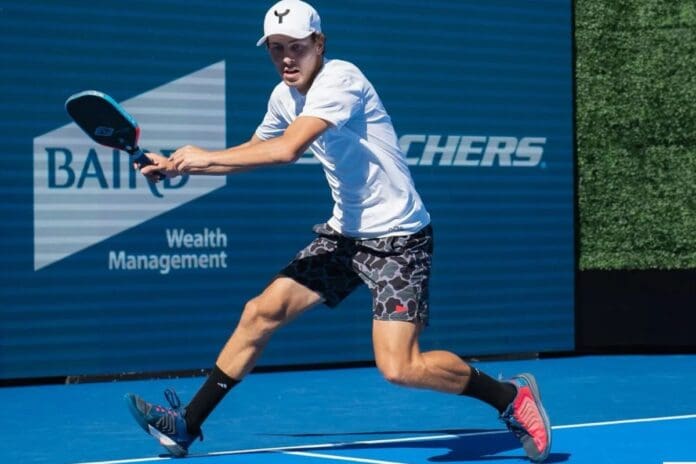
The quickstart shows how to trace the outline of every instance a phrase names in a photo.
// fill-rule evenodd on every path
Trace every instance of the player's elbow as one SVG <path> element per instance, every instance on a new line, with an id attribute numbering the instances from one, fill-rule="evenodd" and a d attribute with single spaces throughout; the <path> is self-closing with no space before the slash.
<path id="1" fill-rule="evenodd" d="M 286 150 L 280 155 L 279 159 L 281 163 L 286 164 L 294 163 L 302 154 L 302 151 L 298 150 Z"/>
<path id="2" fill-rule="evenodd" d="M 279 148 L 275 155 L 276 161 L 281 164 L 288 164 L 294 162 L 301 157 L 305 150 L 305 147 L 290 143 L 282 143 Z"/>

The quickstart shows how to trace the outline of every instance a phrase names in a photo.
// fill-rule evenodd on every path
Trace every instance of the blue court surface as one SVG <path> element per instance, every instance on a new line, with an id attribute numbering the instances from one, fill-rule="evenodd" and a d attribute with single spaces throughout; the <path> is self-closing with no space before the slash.
<path id="1" fill-rule="evenodd" d="M 503 427 L 492 408 L 469 398 L 395 387 L 384 381 L 374 367 L 296 372 L 252 374 L 236 387 L 204 424 L 204 441 L 193 444 L 190 456 L 175 461 L 209 464 L 289 464 L 366 463 L 370 464 L 481 463 L 514 463 L 527 462 L 517 441 Z M 553 425 L 553 447 L 547 463 L 673 463 L 696 462 L 696 355 L 657 355 L 653 356 L 596 356 L 476 363 L 477 367 L 494 376 L 530 372 L 536 376 Z M 124 405 L 123 395 L 134 391 L 151 401 L 165 402 L 161 391 L 169 386 L 176 389 L 185 405 L 204 379 L 200 378 L 0 388 L 2 401 L 0 463 L 129 463 L 173 461 L 158 444 L 135 424 Z"/>

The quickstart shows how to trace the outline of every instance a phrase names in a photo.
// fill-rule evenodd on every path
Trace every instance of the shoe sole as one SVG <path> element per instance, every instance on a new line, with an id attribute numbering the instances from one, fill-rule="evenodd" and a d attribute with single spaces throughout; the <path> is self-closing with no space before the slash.
<path id="1" fill-rule="evenodd" d="M 135 395 L 130 393 L 125 395 L 124 399 L 130 413 L 143 430 L 157 440 L 159 444 L 169 451 L 173 455 L 177 457 L 182 457 L 187 455 L 188 451 L 147 423 L 141 413 L 136 404 L 137 400 Z"/>
<path id="2" fill-rule="evenodd" d="M 130 393 L 125 395 L 124 400 L 125 401 L 129 411 L 133 417 L 140 426 L 145 432 L 149 433 L 148 426 L 140 411 L 136 405 L 137 399 L 136 395 Z"/>
<path id="3" fill-rule="evenodd" d="M 182 457 L 187 455 L 188 451 L 177 444 L 172 439 L 165 435 L 160 432 L 152 426 L 148 425 L 148 433 L 157 440 L 159 444 L 165 448 L 172 454 L 177 457 Z"/>
<path id="4" fill-rule="evenodd" d="M 535 462 L 542 462 L 547 458 L 550 452 L 552 443 L 552 431 L 549 418 L 541 402 L 541 395 L 535 379 L 533 375 L 528 373 L 524 373 L 514 377 L 523 378 L 529 385 L 533 392 L 535 403 L 542 417 L 548 437 L 548 444 L 545 453 L 541 456 L 533 460 Z"/>

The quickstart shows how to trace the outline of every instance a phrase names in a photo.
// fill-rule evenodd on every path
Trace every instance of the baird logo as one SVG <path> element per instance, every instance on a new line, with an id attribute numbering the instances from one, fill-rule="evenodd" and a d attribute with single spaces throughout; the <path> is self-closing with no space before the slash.
<path id="1" fill-rule="evenodd" d="M 152 185 L 134 169 L 128 155 L 124 152 L 95 145 L 75 124 L 71 123 L 34 138 L 34 269 L 38 270 L 224 186 L 227 178 L 221 176 L 184 176 Z M 126 109 L 136 115 L 143 130 L 143 145 L 169 156 L 173 147 L 194 144 L 220 150 L 226 146 L 225 61 L 219 62 L 123 102 Z M 203 88 L 198 84 L 202 81 L 207 82 Z"/>
<path id="2" fill-rule="evenodd" d="M 47 178 L 48 189 L 80 189 L 91 188 L 104 190 L 111 189 L 137 189 L 139 184 L 147 185 L 152 195 L 158 198 L 164 198 L 157 184 L 147 182 L 134 168 L 128 155 L 117 150 L 91 147 L 85 156 L 75 156 L 69 147 L 45 147 L 45 153 L 48 161 Z M 161 184 L 163 190 L 179 189 L 188 183 L 189 175 L 174 179 L 165 179 Z M 159 150 L 167 157 L 174 150 Z"/>

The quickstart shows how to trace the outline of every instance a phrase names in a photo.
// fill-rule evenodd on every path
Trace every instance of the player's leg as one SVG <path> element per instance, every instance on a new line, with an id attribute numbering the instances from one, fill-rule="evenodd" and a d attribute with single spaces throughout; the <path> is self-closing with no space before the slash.
<path id="1" fill-rule="evenodd" d="M 512 384 L 495 380 L 470 365 L 453 353 L 441 350 L 421 352 L 418 339 L 424 324 L 416 322 L 385 320 L 374 319 L 373 324 L 373 345 L 377 367 L 388 381 L 403 386 L 428 389 L 455 394 L 462 394 L 475 397 L 495 407 L 501 414 L 515 397 L 516 389 Z"/>
<path id="2" fill-rule="evenodd" d="M 446 351 L 435 351 L 421 352 L 418 342 L 418 336 L 422 328 L 422 324 L 402 321 L 373 320 L 373 342 L 376 364 L 386 379 L 395 384 L 409 387 L 430 389 L 443 392 L 469 396 L 484 401 L 497 409 L 502 420 L 521 442 L 529 458 L 536 462 L 543 461 L 548 456 L 551 446 L 551 429 L 548 417 L 542 405 L 539 391 L 534 378 L 531 374 L 522 374 L 514 377 L 508 381 L 498 381 L 469 365 L 456 355 Z"/>
<path id="3" fill-rule="evenodd" d="M 228 376 L 233 379 L 240 380 L 252 369 L 272 335 L 277 329 L 290 322 L 304 312 L 322 301 L 322 295 L 287 277 L 279 276 L 259 295 L 246 303 L 239 322 L 236 328 L 217 358 L 216 365 Z"/>
<path id="4" fill-rule="evenodd" d="M 356 255 L 355 264 L 367 281 L 373 296 L 373 344 L 377 365 L 386 378 L 394 383 L 417 388 L 426 388 L 444 392 L 473 396 L 490 404 L 502 413 L 514 398 L 516 390 L 512 384 L 499 382 L 471 367 L 458 356 L 448 351 L 437 351 L 421 352 L 418 341 L 419 334 L 427 324 L 429 316 L 429 291 L 433 246 L 432 228 L 427 227 L 417 233 L 409 236 L 383 238 L 364 242 L 361 251 Z"/>
<path id="5" fill-rule="evenodd" d="M 421 329 L 421 324 L 403 321 L 374 320 L 372 336 L 376 365 L 384 377 L 390 382 L 398 385 L 416 388 L 424 388 L 449 393 L 460 393 L 467 382 L 471 372 L 469 366 L 456 356 L 444 351 L 427 353 L 421 353 L 418 341 L 418 336 Z"/>
<path id="6" fill-rule="evenodd" d="M 429 315 L 429 285 L 433 248 L 433 229 L 429 226 L 414 234 L 406 236 L 388 237 L 362 241 L 360 249 L 354 259 L 354 265 L 371 290 L 373 298 L 373 344 L 377 365 L 386 378 L 394 383 L 419 388 L 426 388 L 449 393 L 461 393 L 472 375 L 472 369 L 457 356 L 447 351 L 434 351 L 422 354 L 417 340 L 422 329 L 427 323 Z"/>
<path id="7" fill-rule="evenodd" d="M 186 407 L 180 409 L 180 403 L 174 392 L 165 392 L 172 408 L 153 405 L 132 394 L 126 396 L 127 404 L 135 418 L 146 431 L 160 440 L 162 444 L 174 454 L 185 455 L 190 444 L 201 435 L 200 426 L 234 385 L 238 383 L 253 367 L 275 331 L 321 301 L 331 307 L 335 306 L 362 282 L 349 265 L 351 248 L 345 246 L 346 242 L 339 239 L 336 233 L 324 226 L 314 231 L 319 235 L 290 262 L 261 294 L 252 299 L 245 305 L 239 323 L 219 355 L 210 375 Z"/>
<path id="8" fill-rule="evenodd" d="M 540 400 L 538 389 L 532 376 L 528 374 L 517 376 L 509 381 L 501 382 L 469 365 L 453 353 L 445 351 L 421 351 L 418 341 L 419 334 L 427 324 L 429 315 L 429 284 L 433 246 L 432 230 L 428 228 L 410 236 L 378 239 L 364 243 L 354 262 L 373 294 L 373 342 L 377 366 L 387 379 L 396 384 L 469 396 L 485 402 L 496 408 L 507 425 L 520 440 L 530 459 L 537 461 L 545 459 L 550 449 L 551 433 L 549 422 Z"/>
<path id="9" fill-rule="evenodd" d="M 163 407 L 147 402 L 138 396 L 130 393 L 126 397 L 126 402 L 132 414 L 144 430 L 159 440 L 162 445 L 175 455 L 180 456 L 187 454 L 190 444 L 197 438 L 202 436 L 200 426 L 234 385 L 238 383 L 253 367 L 274 331 L 286 324 L 308 309 L 322 301 L 322 296 L 317 292 L 306 287 L 287 277 L 280 276 L 274 279 L 261 294 L 247 302 L 238 325 L 217 359 L 214 369 L 188 405 L 182 408 L 178 397 L 174 391 L 168 390 L 164 393 L 171 407 Z"/>
<path id="10" fill-rule="evenodd" d="M 201 435 L 201 425 L 234 385 L 238 383 L 253 367 L 274 332 L 313 306 L 322 301 L 322 296 L 287 277 L 280 276 L 274 279 L 261 294 L 247 302 L 238 325 L 218 357 L 215 367 L 186 408 L 182 408 L 178 397 L 173 390 L 166 390 L 165 395 L 171 407 L 163 407 L 148 402 L 133 394 L 126 395 L 126 402 L 132 414 L 144 430 L 154 437 L 175 456 L 185 456 L 191 443 Z"/>
<path id="11" fill-rule="evenodd" d="M 422 325 L 417 323 L 402 321 L 374 320 L 372 336 L 376 365 L 387 381 L 398 385 L 435 390 L 447 393 L 461 393 L 468 382 L 472 369 L 459 357 L 447 351 L 434 351 L 422 353 L 419 346 L 418 338 Z"/>
<path id="12" fill-rule="evenodd" d="M 186 408 L 187 425 L 190 433 L 197 434 L 202 424 L 233 386 L 238 383 L 252 370 L 275 331 L 289 323 L 301 314 L 323 300 L 322 294 L 308 288 L 289 277 L 278 276 L 258 295 L 246 303 L 237 326 L 221 351 L 209 376 Z"/>

